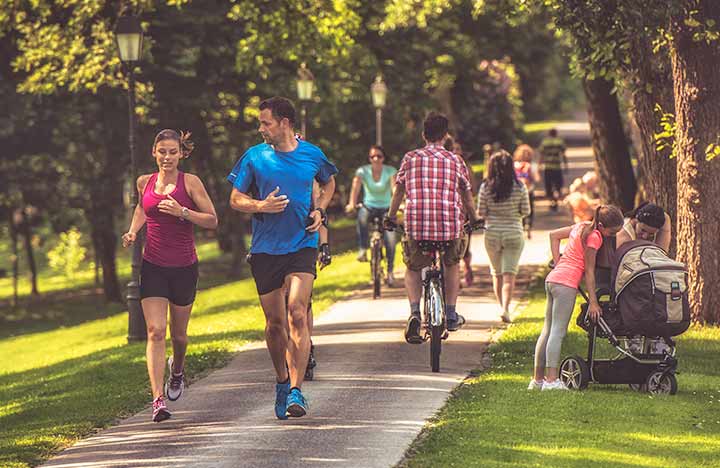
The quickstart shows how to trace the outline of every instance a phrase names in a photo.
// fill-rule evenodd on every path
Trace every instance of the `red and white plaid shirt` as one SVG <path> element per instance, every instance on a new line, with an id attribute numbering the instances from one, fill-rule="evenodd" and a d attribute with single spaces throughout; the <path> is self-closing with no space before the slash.
<path id="1" fill-rule="evenodd" d="M 408 152 L 404 157 L 396 177 L 396 182 L 404 186 L 406 194 L 406 203 L 404 216 L 406 233 L 411 239 L 421 240 L 447 241 L 461 238 L 465 217 L 461 195 L 464 191 L 471 191 L 468 169 L 462 158 L 436 144 L 430 144 L 425 147 Z"/>

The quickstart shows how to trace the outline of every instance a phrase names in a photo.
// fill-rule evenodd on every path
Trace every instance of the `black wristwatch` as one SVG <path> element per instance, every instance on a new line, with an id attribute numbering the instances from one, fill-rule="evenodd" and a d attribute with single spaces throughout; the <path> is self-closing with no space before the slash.
<path id="1" fill-rule="evenodd" d="M 326 211 L 322 208 L 321 207 L 317 207 L 316 209 L 315 207 L 315 211 L 319 211 L 321 215 L 321 219 L 323 223 L 326 223 L 327 217 Z"/>

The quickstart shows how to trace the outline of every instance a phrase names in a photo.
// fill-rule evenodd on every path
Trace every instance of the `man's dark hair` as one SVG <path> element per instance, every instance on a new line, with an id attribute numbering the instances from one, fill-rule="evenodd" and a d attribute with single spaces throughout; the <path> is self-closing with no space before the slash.
<path id="1" fill-rule="evenodd" d="M 558 132 L 557 129 L 553 128 L 551 129 L 550 129 L 548 133 L 550 137 L 556 137 L 558 136 Z"/>
<path id="2" fill-rule="evenodd" d="M 449 123 L 447 118 L 442 114 L 435 112 L 430 112 L 424 120 L 424 128 L 423 135 L 428 142 L 439 142 L 448 132 Z"/>
<path id="3" fill-rule="evenodd" d="M 276 96 L 265 100 L 260 103 L 259 108 L 261 111 L 270 108 L 273 118 L 279 122 L 284 118 L 288 119 L 291 126 L 294 126 L 295 122 L 295 109 L 292 102 L 286 98 Z"/>

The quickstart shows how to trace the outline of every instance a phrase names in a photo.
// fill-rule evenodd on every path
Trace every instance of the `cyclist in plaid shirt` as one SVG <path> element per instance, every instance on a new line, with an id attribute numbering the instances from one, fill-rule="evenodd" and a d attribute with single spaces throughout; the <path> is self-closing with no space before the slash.
<path id="1" fill-rule="evenodd" d="M 431 265 L 431 259 L 420 250 L 418 241 L 439 241 L 448 242 L 443 257 L 446 294 L 446 313 L 449 331 L 457 331 L 466 320 L 456 312 L 456 303 L 459 292 L 460 279 L 459 263 L 465 252 L 467 238 L 462 229 L 467 215 L 473 222 L 478 220 L 473 204 L 469 172 L 462 158 L 443 148 L 442 144 L 448 136 L 448 121 L 445 116 L 432 112 L 425 118 L 423 136 L 427 146 L 406 153 L 396 177 L 396 186 L 387 217 L 393 223 L 403 197 L 407 195 L 405 211 L 405 237 L 403 241 L 403 259 L 406 266 L 405 283 L 411 310 L 405 332 L 406 341 L 410 343 L 420 343 L 420 301 L 422 290 L 421 270 Z"/>

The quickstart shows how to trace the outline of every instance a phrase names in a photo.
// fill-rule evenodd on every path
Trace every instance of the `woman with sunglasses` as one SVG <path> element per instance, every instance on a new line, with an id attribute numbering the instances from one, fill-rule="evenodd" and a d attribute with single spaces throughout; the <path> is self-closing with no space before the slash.
<path id="1" fill-rule="evenodd" d="M 346 212 L 351 213 L 357 208 L 360 188 L 362 186 L 364 194 L 362 204 L 358 212 L 357 223 L 357 231 L 359 248 L 358 261 L 367 261 L 367 250 L 369 246 L 369 220 L 376 216 L 383 218 L 388 211 L 394 188 L 397 169 L 384 163 L 385 157 L 385 150 L 380 145 L 372 145 L 369 151 L 369 164 L 364 165 L 357 169 L 352 185 L 349 201 L 346 207 Z M 388 286 L 392 287 L 394 283 L 393 267 L 397 240 L 394 232 L 387 231 L 383 233 L 388 265 L 387 280 Z"/>

